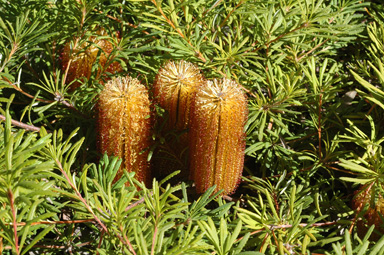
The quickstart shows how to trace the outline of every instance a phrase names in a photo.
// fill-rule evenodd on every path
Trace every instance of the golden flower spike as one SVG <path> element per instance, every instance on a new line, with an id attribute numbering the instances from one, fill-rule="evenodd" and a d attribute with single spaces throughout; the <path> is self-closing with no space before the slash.
<path id="1" fill-rule="evenodd" d="M 234 192 L 239 184 L 244 162 L 245 136 L 244 127 L 248 113 L 246 97 L 237 83 L 228 79 L 216 80 L 206 82 L 196 94 L 191 111 L 191 119 L 189 139 L 189 148 L 190 176 L 195 181 L 196 187 L 198 193 L 203 193 L 211 186 L 216 185 L 216 191 L 224 189 L 223 194 L 230 194 Z"/>
<path id="2" fill-rule="evenodd" d="M 197 89 L 203 83 L 203 78 L 198 67 L 191 63 L 182 60 L 178 62 L 169 61 L 159 72 L 156 78 L 156 81 L 154 85 L 154 95 L 160 106 L 169 112 L 169 117 L 167 125 L 167 129 L 170 130 L 182 131 L 188 128 L 189 120 L 189 111 L 192 98 Z"/>
<path id="3" fill-rule="evenodd" d="M 154 86 L 154 97 L 158 104 L 168 112 L 168 118 L 163 130 L 163 135 L 173 131 L 177 134 L 184 132 L 176 141 L 166 141 L 170 151 L 159 155 L 160 158 L 165 158 L 170 154 L 177 154 L 173 156 L 177 159 L 169 161 L 163 159 L 156 162 L 158 167 L 159 176 L 163 176 L 171 172 L 179 169 L 184 170 L 183 161 L 186 161 L 186 156 L 184 152 L 188 145 L 188 134 L 185 132 L 188 128 L 191 102 L 193 97 L 197 90 L 203 83 L 204 79 L 198 67 L 191 63 L 182 60 L 177 62 L 173 61 L 167 62 L 159 71 Z M 188 174 L 182 171 L 181 178 L 188 175 Z"/>
<path id="4" fill-rule="evenodd" d="M 121 169 L 125 168 L 129 172 L 135 172 L 136 179 L 144 182 L 147 186 L 151 184 L 151 175 L 148 161 L 147 160 L 151 137 L 151 118 L 150 103 L 147 89 L 136 79 L 129 77 L 116 77 L 106 83 L 105 87 L 99 97 L 98 106 L 98 144 L 99 150 L 102 154 L 106 153 L 110 156 L 114 155 L 123 159 L 122 165 L 114 181 L 120 178 L 123 173 Z"/>

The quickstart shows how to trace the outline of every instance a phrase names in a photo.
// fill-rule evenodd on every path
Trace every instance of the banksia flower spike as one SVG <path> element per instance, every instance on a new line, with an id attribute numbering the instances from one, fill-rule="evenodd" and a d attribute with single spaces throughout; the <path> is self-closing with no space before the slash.
<path id="1" fill-rule="evenodd" d="M 66 71 L 69 64 L 68 74 L 66 80 L 67 84 L 82 77 L 89 79 L 92 73 L 92 68 L 96 61 L 101 49 L 98 65 L 102 68 L 106 68 L 105 72 L 108 72 L 113 74 L 122 71 L 121 65 L 116 61 L 106 66 L 108 64 L 110 56 L 114 49 L 114 44 L 110 40 L 104 39 L 98 39 L 97 36 L 91 36 L 84 42 L 77 44 L 74 48 L 73 42 L 67 42 L 64 47 L 61 57 L 61 66 L 63 71 Z M 95 33 L 99 36 L 107 36 L 105 29 L 100 29 Z M 72 90 L 80 86 L 80 83 L 76 82 L 71 85 Z M 98 74 L 99 76 L 102 70 L 98 70 Z"/>
<path id="2" fill-rule="evenodd" d="M 190 110 L 192 99 L 197 90 L 203 83 L 204 79 L 198 67 L 191 63 L 182 60 L 177 62 L 173 61 L 170 61 L 164 65 L 162 69 L 159 70 L 154 86 L 154 96 L 157 103 L 168 112 L 168 118 L 163 130 L 165 135 L 168 132 L 174 131 L 179 134 L 188 129 Z M 178 161 L 168 162 L 165 160 L 159 160 L 162 162 L 157 162 L 158 168 L 158 172 L 160 172 L 160 176 L 171 172 L 178 169 L 183 170 L 183 161 L 186 161 L 186 155 L 181 153 L 184 152 L 188 145 L 188 134 L 184 133 L 179 137 L 177 141 L 167 141 L 168 145 L 171 149 L 171 153 L 176 152 Z M 181 178 L 187 174 L 182 171 Z M 160 157 L 168 157 L 165 155 L 160 155 Z"/>
<path id="3" fill-rule="evenodd" d="M 121 169 L 117 175 L 115 181 L 123 174 L 122 169 L 125 168 L 129 172 L 136 172 L 135 176 L 139 181 L 143 181 L 146 185 L 150 185 L 151 181 L 151 174 L 147 160 L 151 137 L 151 118 L 150 103 L 147 89 L 136 79 L 129 77 L 116 77 L 106 83 L 105 87 L 99 97 L 98 106 L 98 146 L 101 153 L 121 157 L 123 161 Z"/>
<path id="4" fill-rule="evenodd" d="M 167 124 L 167 129 L 170 130 L 182 131 L 188 128 L 189 120 L 189 114 L 192 98 L 197 89 L 203 83 L 203 78 L 198 67 L 188 62 L 182 60 L 178 62 L 170 61 L 158 72 L 154 86 L 154 96 L 161 107 L 168 111 L 169 117 Z"/>
<path id="5" fill-rule="evenodd" d="M 243 168 L 244 160 L 245 138 L 244 126 L 248 116 L 247 102 L 246 97 L 237 83 L 228 79 L 216 80 L 206 82 L 196 94 L 191 111 L 191 119 L 189 139 L 189 148 L 190 176 L 195 181 L 196 187 L 198 193 L 203 193 L 211 186 L 216 185 L 216 191 L 224 189 L 224 194 L 229 194 L 234 192 L 240 180 Z"/>

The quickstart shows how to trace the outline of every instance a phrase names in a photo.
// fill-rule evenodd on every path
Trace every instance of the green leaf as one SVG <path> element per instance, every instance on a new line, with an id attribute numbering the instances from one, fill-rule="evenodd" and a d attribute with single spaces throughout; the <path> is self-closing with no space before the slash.
<path id="1" fill-rule="evenodd" d="M 55 225 L 51 225 L 45 228 L 40 232 L 39 233 L 23 250 L 21 254 L 25 254 L 37 243 L 41 240 L 51 231 L 55 228 Z"/>
<path id="2" fill-rule="evenodd" d="M 373 171 L 362 166 L 353 162 L 344 159 L 340 159 L 341 163 L 339 163 L 339 165 L 347 169 L 351 170 L 355 172 L 360 173 L 367 175 L 373 176 L 377 176 L 378 174 L 377 172 Z"/>

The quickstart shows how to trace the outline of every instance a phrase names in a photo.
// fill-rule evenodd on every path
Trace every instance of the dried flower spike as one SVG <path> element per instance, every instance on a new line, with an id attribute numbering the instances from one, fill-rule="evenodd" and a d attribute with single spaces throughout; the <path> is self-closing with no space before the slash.
<path id="1" fill-rule="evenodd" d="M 244 126 L 248 116 L 247 102 L 246 97 L 237 83 L 228 79 L 216 80 L 206 82 L 196 94 L 191 111 L 191 121 L 189 138 L 190 176 L 195 181 L 196 187 L 198 193 L 203 193 L 211 186 L 216 185 L 216 191 L 224 189 L 224 194 L 229 194 L 234 192 L 240 180 L 243 168 L 244 160 L 245 138 Z"/>
<path id="2" fill-rule="evenodd" d="M 67 77 L 66 82 L 69 83 L 73 81 L 82 77 L 89 79 L 92 73 L 92 68 L 96 61 L 100 50 L 102 50 L 98 63 L 101 68 L 104 68 L 110 60 L 110 56 L 114 48 L 114 44 L 110 40 L 106 39 L 99 39 L 95 36 L 91 36 L 86 41 L 82 43 L 77 45 L 74 49 L 73 42 L 67 42 L 64 47 L 62 54 L 62 70 L 66 71 L 68 64 L 70 64 Z M 122 67 L 117 61 L 110 63 L 105 72 L 111 73 L 113 74 L 122 71 Z M 95 33 L 99 36 L 107 36 L 105 29 L 100 29 Z M 71 85 L 72 90 L 80 86 L 80 82 L 76 82 Z M 98 75 L 101 75 L 101 70 L 99 68 Z M 119 38 L 114 38 L 117 40 Z"/>
<path id="3" fill-rule="evenodd" d="M 380 194 L 380 192 L 377 192 L 375 188 L 361 186 L 357 191 L 356 189 L 355 195 L 352 201 L 352 208 L 358 212 L 364 211 L 364 217 L 368 226 L 375 225 L 375 229 L 377 232 L 384 233 L 383 222 L 381 215 L 384 215 L 384 198 Z M 368 229 L 365 224 L 364 220 L 359 220 L 357 223 L 357 233 L 362 237 L 364 237 Z M 370 240 L 374 240 L 376 241 L 380 239 L 382 235 L 380 235 L 374 232 L 370 237 Z M 375 194 L 376 199 L 372 204 L 372 195 Z"/>
<path id="4" fill-rule="evenodd" d="M 123 159 L 123 163 L 121 169 L 117 175 L 115 181 L 122 175 L 122 168 L 126 168 L 128 172 L 136 172 L 135 176 L 139 181 L 143 181 L 146 185 L 150 185 L 151 179 L 151 175 L 147 159 L 151 138 L 151 118 L 150 103 L 147 89 L 137 79 L 129 77 L 116 77 L 106 83 L 105 87 L 99 97 L 98 106 L 98 146 L 101 153 L 111 155 L 117 156 Z"/>
<path id="5" fill-rule="evenodd" d="M 164 65 L 162 69 L 159 70 L 154 86 L 154 96 L 158 104 L 168 112 L 168 118 L 163 130 L 165 135 L 168 132 L 174 131 L 179 134 L 187 129 L 189 124 L 189 118 L 192 99 L 197 90 L 203 83 L 203 77 L 198 67 L 191 63 L 182 60 L 177 62 L 173 61 L 170 61 Z M 169 151 L 162 156 L 160 152 L 160 157 L 167 158 L 167 154 L 175 154 L 176 160 L 168 161 L 163 159 L 157 162 L 159 172 L 164 172 L 167 174 L 175 170 L 185 170 L 182 162 L 186 160 L 185 154 L 182 154 L 188 146 L 188 134 L 184 133 L 179 137 L 177 141 L 167 141 L 169 149 Z M 181 172 L 181 178 L 188 174 Z"/>

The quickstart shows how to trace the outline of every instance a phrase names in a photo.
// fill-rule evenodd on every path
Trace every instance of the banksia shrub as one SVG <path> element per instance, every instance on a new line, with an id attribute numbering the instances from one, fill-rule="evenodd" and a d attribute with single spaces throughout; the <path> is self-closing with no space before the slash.
<path id="1" fill-rule="evenodd" d="M 104 71 L 112 74 L 123 71 L 121 65 L 117 62 L 110 63 L 110 56 L 115 46 L 110 40 L 104 39 L 98 39 L 97 36 L 90 36 L 87 40 L 81 43 L 77 40 L 71 42 L 67 42 L 63 49 L 61 66 L 62 64 L 62 70 L 65 72 L 69 64 L 68 75 L 67 73 L 66 83 L 69 83 L 77 79 L 84 77 L 89 79 L 92 73 L 92 66 L 96 63 L 98 55 L 100 55 L 98 63 L 99 68 L 97 73 L 98 77 L 101 73 L 101 69 L 106 68 Z M 95 33 L 99 36 L 107 36 L 107 32 L 103 29 L 100 29 Z M 80 82 L 74 82 L 71 87 L 72 90 L 80 86 Z M 109 64 L 108 67 L 105 65 Z"/>
<path id="2" fill-rule="evenodd" d="M 246 97 L 237 83 L 228 79 L 216 80 L 206 82 L 206 85 L 201 86 L 195 97 L 191 111 L 191 119 L 189 139 L 189 148 L 190 176 L 195 181 L 197 192 L 202 193 L 212 186 L 217 185 L 216 190 L 224 189 L 224 194 L 229 194 L 234 192 L 240 180 L 243 168 L 244 160 L 245 138 L 244 126 L 248 116 L 247 102 Z"/>
<path id="3" fill-rule="evenodd" d="M 175 131 L 176 133 L 180 133 L 188 129 L 190 110 L 192 99 L 197 90 L 203 83 L 204 79 L 198 67 L 191 63 L 182 60 L 180 61 L 170 61 L 163 66 L 158 72 L 154 86 L 154 96 L 158 104 L 168 112 L 168 118 L 163 130 L 165 135 L 168 132 Z M 188 147 L 188 134 L 184 133 L 179 137 L 178 141 L 167 141 L 172 153 L 175 153 L 179 160 L 172 163 L 162 160 L 162 162 L 158 162 L 158 169 L 161 173 L 163 170 L 167 173 L 184 167 L 182 164 L 185 158 L 181 154 Z M 161 155 L 161 157 L 167 157 L 167 155 Z"/>
<path id="4" fill-rule="evenodd" d="M 111 156 L 117 156 L 123 159 L 121 169 L 115 178 L 117 179 L 123 174 L 122 169 L 125 168 L 129 172 L 135 172 L 137 180 L 142 181 L 147 185 L 150 185 L 151 179 L 149 164 L 147 160 L 151 137 L 151 118 L 150 103 L 147 89 L 136 79 L 129 77 L 116 77 L 106 83 L 105 87 L 99 97 L 98 106 L 98 146 L 99 150 L 102 154 L 106 153 Z"/>

